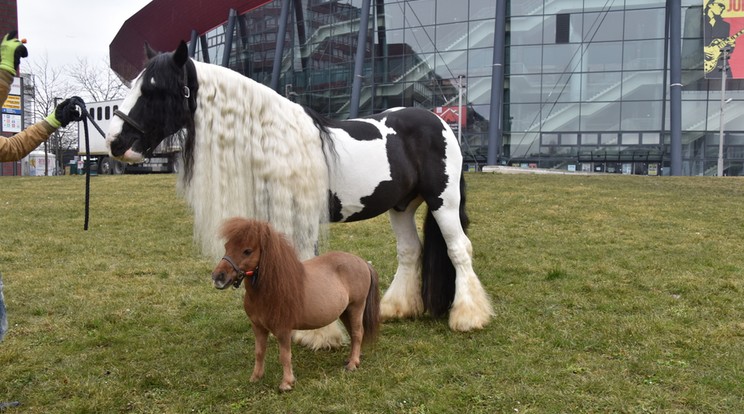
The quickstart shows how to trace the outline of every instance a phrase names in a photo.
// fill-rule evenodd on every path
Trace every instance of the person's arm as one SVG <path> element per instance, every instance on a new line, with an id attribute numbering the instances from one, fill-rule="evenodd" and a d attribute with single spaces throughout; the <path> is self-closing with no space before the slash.
<path id="1" fill-rule="evenodd" d="M 43 142 L 48 139 L 50 135 L 60 127 L 65 127 L 69 122 L 81 120 L 82 116 L 75 106 L 82 105 L 82 100 L 76 96 L 65 100 L 57 106 L 53 112 L 43 120 L 38 122 L 22 131 L 9 138 L 0 137 L 0 162 L 16 161 L 26 156 Z M 4 101 L 13 78 L 5 71 L 0 69 L 0 98 Z"/>

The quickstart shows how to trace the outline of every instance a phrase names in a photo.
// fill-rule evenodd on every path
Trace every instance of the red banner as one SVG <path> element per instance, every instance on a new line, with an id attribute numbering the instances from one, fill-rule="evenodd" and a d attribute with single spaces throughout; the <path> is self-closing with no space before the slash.
<path id="1" fill-rule="evenodd" d="M 737 41 L 744 38 L 744 0 L 703 0 L 703 23 L 704 63 L 705 77 L 709 79 L 722 77 L 722 71 L 725 66 L 727 78 L 744 78 L 744 39 L 740 47 L 736 47 Z"/>

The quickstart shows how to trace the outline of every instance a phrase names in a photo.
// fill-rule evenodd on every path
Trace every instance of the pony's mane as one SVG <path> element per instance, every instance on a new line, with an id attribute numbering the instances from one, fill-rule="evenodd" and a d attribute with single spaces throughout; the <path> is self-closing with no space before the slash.
<path id="1" fill-rule="evenodd" d="M 298 313 L 299 305 L 304 299 L 305 270 L 294 249 L 287 239 L 266 222 L 256 220 L 240 218 L 232 218 L 223 224 L 220 234 L 227 240 L 244 240 L 246 245 L 260 244 L 260 257 L 258 265 L 258 276 L 254 286 L 246 285 L 246 289 L 252 289 L 250 300 L 260 309 L 264 310 L 261 316 L 267 327 L 291 327 L 295 325 L 299 317 Z"/>
<path id="2" fill-rule="evenodd" d="M 216 236 L 220 224 L 229 217 L 240 216 L 271 222 L 275 229 L 285 234 L 291 240 L 301 259 L 313 257 L 320 235 L 320 224 L 328 221 L 328 193 L 329 185 L 328 168 L 319 130 L 314 121 L 301 106 L 286 99 L 267 87 L 229 69 L 200 62 L 194 62 L 199 89 L 194 117 L 195 130 L 193 136 L 187 138 L 184 155 L 193 159 L 193 169 L 180 172 L 179 189 L 194 210 L 194 233 L 204 253 L 216 259 L 220 257 L 222 246 Z"/>

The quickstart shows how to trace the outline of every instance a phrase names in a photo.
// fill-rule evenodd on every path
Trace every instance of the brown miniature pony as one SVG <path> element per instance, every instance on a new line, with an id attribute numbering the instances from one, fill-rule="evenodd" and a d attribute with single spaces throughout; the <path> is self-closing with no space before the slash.
<path id="1" fill-rule="evenodd" d="M 269 332 L 277 337 L 280 347 L 280 361 L 283 367 L 283 378 L 279 388 L 283 391 L 291 390 L 295 380 L 291 363 L 291 336 L 293 330 L 316 329 L 327 325 L 340 318 L 351 337 L 351 354 L 345 369 L 352 371 L 359 367 L 362 342 L 369 342 L 377 336 L 380 321 L 378 274 L 364 259 L 348 253 L 332 252 L 301 262 L 287 239 L 266 222 L 241 218 L 233 218 L 226 221 L 221 228 L 221 235 L 225 240 L 225 254 L 212 273 L 213 285 L 220 290 L 233 285 L 236 289 L 246 277 L 244 308 L 251 322 L 255 338 L 255 366 L 250 380 L 254 382 L 263 377 L 266 345 Z"/>

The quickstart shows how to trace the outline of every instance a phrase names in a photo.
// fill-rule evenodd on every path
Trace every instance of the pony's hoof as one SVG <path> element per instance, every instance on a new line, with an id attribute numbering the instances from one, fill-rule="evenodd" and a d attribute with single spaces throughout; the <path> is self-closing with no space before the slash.
<path id="1" fill-rule="evenodd" d="M 346 364 L 345 369 L 350 372 L 354 371 L 359 368 L 360 362 L 351 362 L 351 361 Z"/>
<path id="2" fill-rule="evenodd" d="M 279 389 L 282 392 L 287 392 L 292 390 L 293 388 L 292 384 L 283 382 L 283 383 L 280 384 Z"/>

